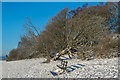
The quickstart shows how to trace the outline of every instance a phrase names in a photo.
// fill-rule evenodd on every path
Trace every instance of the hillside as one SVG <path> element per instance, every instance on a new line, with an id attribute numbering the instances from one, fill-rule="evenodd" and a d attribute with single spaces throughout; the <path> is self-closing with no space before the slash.
<path id="1" fill-rule="evenodd" d="M 118 19 L 117 14 L 117 8 L 119 7 L 115 7 L 115 10 L 113 6 L 117 6 L 117 4 L 115 3 L 105 3 L 107 4 L 100 3 L 99 5 L 93 6 L 88 6 L 88 3 L 87 3 L 83 5 L 82 6 L 72 10 L 69 10 L 67 7 L 61 10 L 55 15 L 51 17 L 48 21 L 45 26 L 45 30 L 41 31 L 38 30 L 33 24 L 30 19 L 31 18 L 26 17 L 27 21 L 27 22 L 25 25 L 25 33 L 22 37 L 21 35 L 21 40 L 18 44 L 17 48 L 11 50 L 7 58 L 8 61 L 20 60 L 24 59 L 41 58 L 47 58 L 48 61 L 53 58 L 55 54 L 65 51 L 63 54 L 69 54 L 74 55 L 75 50 L 77 54 L 79 56 L 78 58 L 82 60 L 86 60 L 86 59 L 91 57 L 98 58 L 112 58 L 117 57 L 119 36 L 120 28 L 119 29 L 118 24 L 119 22 L 115 19 Z M 111 12 L 116 12 L 116 14 L 115 14 Z M 113 25 L 113 20 L 115 20 Z"/>

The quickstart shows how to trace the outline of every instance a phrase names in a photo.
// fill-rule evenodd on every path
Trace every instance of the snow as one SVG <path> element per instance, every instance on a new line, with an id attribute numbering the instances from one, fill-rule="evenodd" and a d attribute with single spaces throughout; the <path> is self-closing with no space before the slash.
<path id="1" fill-rule="evenodd" d="M 59 60 L 55 61 L 51 61 L 50 63 L 41 63 L 46 60 L 43 58 L 38 58 L 34 59 L 23 60 L 15 61 L 10 61 L 8 62 L 4 61 L 0 61 L 1 64 L 2 62 L 2 72 L 0 68 L 0 71 L 1 73 L 3 78 L 99 78 L 97 77 L 106 78 L 117 78 L 118 76 L 118 58 L 106 59 L 96 59 L 88 61 L 82 61 L 79 59 L 74 59 L 68 60 L 68 65 L 67 70 L 64 74 L 58 75 L 56 76 L 52 75 L 50 71 L 56 71 L 54 70 L 58 69 L 56 65 L 60 65 L 61 62 Z"/>

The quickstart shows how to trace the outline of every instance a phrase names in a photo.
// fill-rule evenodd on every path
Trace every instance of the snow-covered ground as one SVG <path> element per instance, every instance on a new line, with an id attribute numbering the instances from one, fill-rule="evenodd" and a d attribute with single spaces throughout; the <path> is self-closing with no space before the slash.
<path id="1" fill-rule="evenodd" d="M 38 59 L 23 60 L 15 61 L 5 62 L 7 61 L 0 61 L 0 63 L 2 62 L 2 77 L 5 78 L 59 78 L 57 77 L 62 78 L 99 78 L 97 77 L 106 78 L 117 78 L 118 76 L 118 58 L 106 59 L 96 59 L 88 61 L 82 61 L 78 59 L 74 59 L 68 60 L 68 65 L 67 70 L 70 70 L 64 74 L 56 76 L 53 76 L 50 71 L 53 71 L 58 68 L 56 67 L 58 66 L 55 66 L 60 64 L 60 61 L 52 61 L 49 63 L 41 63 L 46 60 L 43 58 Z"/>
<path id="2" fill-rule="evenodd" d="M 2 61 L 0 61 L 0 80 L 1 80 L 2 76 Z"/>

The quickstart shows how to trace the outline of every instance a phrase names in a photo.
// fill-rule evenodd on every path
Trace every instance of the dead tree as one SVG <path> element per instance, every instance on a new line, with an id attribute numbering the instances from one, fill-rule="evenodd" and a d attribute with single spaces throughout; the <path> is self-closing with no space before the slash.
<path id="1" fill-rule="evenodd" d="M 57 55 L 54 57 L 54 60 L 60 59 L 58 58 L 63 55 L 68 54 L 69 58 L 73 58 L 69 55 L 72 55 L 70 50 L 71 48 L 72 47 L 68 48 L 67 48 L 62 51 Z"/>
<path id="2" fill-rule="evenodd" d="M 76 40 L 78 36 L 81 34 L 79 33 L 72 40 L 72 41 L 71 41 L 72 43 L 70 44 L 69 42 L 67 48 L 63 50 L 57 55 L 53 59 L 55 60 L 59 59 L 59 57 L 61 57 L 63 55 L 67 54 L 69 56 L 69 58 L 72 58 L 74 56 L 73 53 L 71 52 L 71 49 L 75 48 L 75 45 L 76 45 L 75 43 L 76 43 Z M 73 43 L 75 44 L 73 45 Z M 74 42 L 75 42 L 75 43 Z"/>

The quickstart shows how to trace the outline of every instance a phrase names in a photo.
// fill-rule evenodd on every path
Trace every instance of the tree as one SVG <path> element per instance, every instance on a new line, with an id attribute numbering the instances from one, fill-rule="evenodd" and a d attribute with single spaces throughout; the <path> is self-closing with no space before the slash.
<path id="1" fill-rule="evenodd" d="M 108 16 L 109 30 L 112 32 L 117 32 L 118 31 L 120 27 L 119 26 L 119 10 L 118 5 L 119 7 L 118 3 L 114 2 L 115 3 L 108 3 L 110 2 L 106 3 L 106 4 L 108 7 L 109 16 Z"/>
<path id="2" fill-rule="evenodd" d="M 59 55 L 56 55 L 58 56 L 53 58 L 57 59 L 62 55 L 66 54 L 70 54 L 72 53 L 74 49 L 79 49 L 78 55 L 82 55 L 82 57 L 87 58 L 85 57 L 91 55 L 91 53 L 88 54 L 87 51 L 92 50 L 94 46 L 99 45 L 97 44 L 102 43 L 100 37 L 101 39 L 101 35 L 105 34 L 109 35 L 110 30 L 117 28 L 118 23 L 117 19 L 114 23 L 113 21 L 117 16 L 117 7 L 114 9 L 110 6 L 114 4 L 108 3 L 105 4 L 101 3 L 100 4 L 95 6 L 91 6 L 87 7 L 88 4 L 86 4 L 73 10 L 69 11 L 67 7 L 63 9 L 54 16 L 53 17 L 49 19 L 45 27 L 45 30 L 40 32 L 32 23 L 28 17 L 26 17 L 27 21 L 28 21 L 25 25 L 25 30 L 26 34 L 25 35 L 21 37 L 21 41 L 18 44 L 18 48 L 10 52 L 11 57 L 15 55 L 16 56 L 20 56 L 15 59 L 22 59 L 38 57 L 46 57 L 47 59 L 46 63 L 47 62 L 50 62 L 50 59 L 57 53 L 59 53 Z M 115 14 L 110 12 L 114 12 L 115 10 Z M 16 52 L 16 54 L 13 53 Z"/>

